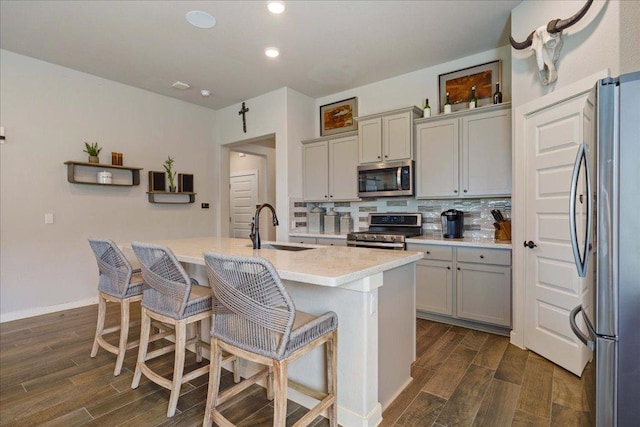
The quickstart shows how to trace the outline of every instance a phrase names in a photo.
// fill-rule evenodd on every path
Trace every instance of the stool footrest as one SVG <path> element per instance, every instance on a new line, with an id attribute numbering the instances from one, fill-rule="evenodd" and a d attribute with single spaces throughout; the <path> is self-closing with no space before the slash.
<path id="1" fill-rule="evenodd" d="M 267 377 L 269 373 L 269 368 L 265 368 L 252 376 L 233 386 L 219 393 L 218 396 L 217 402 L 215 402 L 214 406 L 219 406 L 232 397 L 246 389 L 261 379 Z"/>

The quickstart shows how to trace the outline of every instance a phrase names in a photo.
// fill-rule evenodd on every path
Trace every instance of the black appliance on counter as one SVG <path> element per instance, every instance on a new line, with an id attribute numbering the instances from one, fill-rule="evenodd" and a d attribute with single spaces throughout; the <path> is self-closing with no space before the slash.
<path id="1" fill-rule="evenodd" d="M 399 250 L 405 250 L 406 244 L 406 238 L 415 237 L 422 234 L 422 215 L 419 213 L 370 213 L 368 217 L 368 223 L 369 227 L 368 231 L 358 232 L 352 232 L 347 235 L 347 246 L 356 247 L 377 248 Z"/>
<path id="2" fill-rule="evenodd" d="M 454 209 L 450 209 L 441 213 L 441 219 L 443 238 L 462 238 L 464 230 L 464 212 Z"/>

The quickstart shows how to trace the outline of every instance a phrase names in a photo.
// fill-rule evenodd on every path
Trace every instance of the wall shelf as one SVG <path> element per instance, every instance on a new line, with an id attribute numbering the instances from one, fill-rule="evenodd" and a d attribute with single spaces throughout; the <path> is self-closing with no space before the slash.
<path id="1" fill-rule="evenodd" d="M 143 168 L 103 164 L 71 161 L 67 161 L 63 163 L 67 166 L 67 176 L 68 182 L 76 184 L 98 185 L 103 186 L 136 186 L 140 184 L 140 172 Z M 108 184 L 103 184 L 96 182 L 76 180 L 76 166 L 100 169 L 111 169 L 129 171 L 131 172 L 131 183 L 125 184 L 118 183 Z"/>
<path id="2" fill-rule="evenodd" d="M 192 192 L 176 192 L 156 191 L 151 192 L 147 192 L 149 203 L 170 204 L 187 204 L 195 202 L 195 195 L 198 193 Z M 183 196 L 181 199 L 187 201 L 169 201 L 169 199 L 180 199 L 174 196 Z M 160 198 L 156 199 L 156 196 L 160 196 Z M 186 196 L 189 199 L 185 199 Z"/>

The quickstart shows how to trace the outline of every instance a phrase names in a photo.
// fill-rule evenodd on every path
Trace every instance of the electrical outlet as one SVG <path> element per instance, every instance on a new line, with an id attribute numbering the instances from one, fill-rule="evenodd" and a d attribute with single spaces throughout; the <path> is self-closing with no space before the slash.
<path id="1" fill-rule="evenodd" d="M 54 222 L 54 217 L 53 213 L 45 213 L 45 224 L 53 224 Z"/>
<path id="2" fill-rule="evenodd" d="M 209 209 L 209 203 L 201 203 L 201 208 L 204 209 Z"/>

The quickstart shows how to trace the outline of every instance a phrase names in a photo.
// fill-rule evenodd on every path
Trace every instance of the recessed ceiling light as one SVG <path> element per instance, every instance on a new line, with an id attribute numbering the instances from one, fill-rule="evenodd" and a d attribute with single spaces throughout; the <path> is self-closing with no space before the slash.
<path id="1" fill-rule="evenodd" d="M 201 95 L 204 97 L 209 97 L 210 95 L 210 91 L 205 89 L 201 90 Z"/>
<path id="2" fill-rule="evenodd" d="M 200 11 L 191 11 L 186 14 L 186 18 L 189 23 L 198 28 L 207 29 L 211 28 L 215 26 L 216 22 L 215 18 L 210 14 L 206 12 Z"/>
<path id="3" fill-rule="evenodd" d="M 275 14 L 279 14 L 283 13 L 285 9 L 285 5 L 283 1 L 269 1 L 268 4 L 268 9 L 271 13 Z"/>
<path id="4" fill-rule="evenodd" d="M 273 47 L 269 47 L 265 49 L 265 55 L 271 58 L 275 58 L 279 56 L 279 51 L 277 48 Z"/>
<path id="5" fill-rule="evenodd" d="M 176 89 L 185 90 L 190 88 L 190 84 L 179 81 L 176 81 L 176 82 L 172 84 L 172 87 Z"/>

